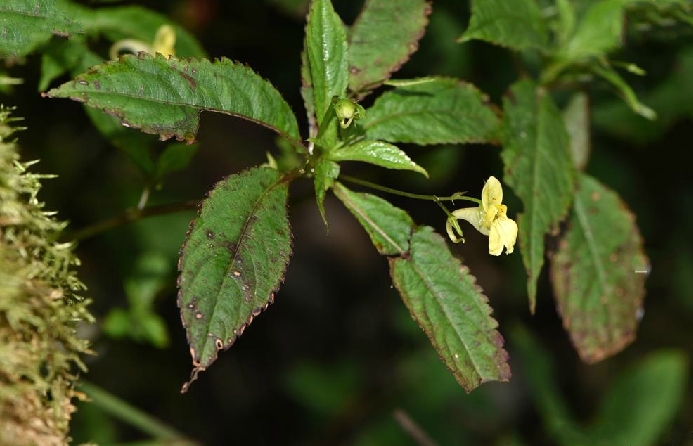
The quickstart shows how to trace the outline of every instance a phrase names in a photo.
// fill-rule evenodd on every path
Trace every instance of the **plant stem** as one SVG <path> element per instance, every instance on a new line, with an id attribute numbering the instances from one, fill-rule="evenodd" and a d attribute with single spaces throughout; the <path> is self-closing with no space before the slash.
<path id="1" fill-rule="evenodd" d="M 132 406 L 125 401 L 92 384 L 82 381 L 78 386 L 84 391 L 91 401 L 95 405 L 116 418 L 138 428 L 156 439 L 148 444 L 162 444 L 182 446 L 195 446 L 199 444 L 187 438 L 182 434 L 153 417 Z"/>
<path id="2" fill-rule="evenodd" d="M 464 200 L 471 201 L 478 204 L 482 204 L 480 200 L 475 198 L 464 195 L 464 193 L 458 193 L 445 197 L 440 197 L 433 195 L 425 195 L 406 192 L 390 188 L 371 182 L 346 175 L 340 175 L 339 179 L 352 183 L 360 185 L 384 192 L 410 198 L 438 202 L 447 201 Z"/>
<path id="3" fill-rule="evenodd" d="M 406 432 L 415 443 L 420 446 L 437 446 L 437 444 L 407 413 L 400 409 L 395 409 L 393 416 L 402 429 Z"/>
<path id="4" fill-rule="evenodd" d="M 177 212 L 197 209 L 200 201 L 194 200 L 179 202 L 147 207 L 142 209 L 132 208 L 125 210 L 122 214 L 111 219 L 105 220 L 77 231 L 66 238 L 71 241 L 79 241 L 90 238 L 114 228 L 149 217 L 163 215 Z"/>

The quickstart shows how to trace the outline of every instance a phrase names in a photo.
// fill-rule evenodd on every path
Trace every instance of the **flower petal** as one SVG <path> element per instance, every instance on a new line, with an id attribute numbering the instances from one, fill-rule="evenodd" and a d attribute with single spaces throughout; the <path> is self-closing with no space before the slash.
<path id="1" fill-rule="evenodd" d="M 169 25 L 163 25 L 157 30 L 152 47 L 154 51 L 168 57 L 175 54 L 175 48 L 176 36 L 174 28 Z"/>
<path id="2" fill-rule="evenodd" d="M 517 225 L 515 221 L 505 216 L 496 219 L 493 223 L 489 232 L 489 254 L 497 256 L 502 253 L 504 246 L 506 249 L 506 254 L 509 254 L 513 252 L 517 237 L 518 229 Z"/>
<path id="3" fill-rule="evenodd" d="M 470 207 L 456 210 L 451 213 L 456 218 L 460 220 L 465 220 L 472 224 L 478 231 L 485 235 L 488 235 L 488 230 L 486 226 L 484 226 L 484 219 L 481 207 Z"/>
<path id="4" fill-rule="evenodd" d="M 490 176 L 483 188 L 482 193 L 482 208 L 486 211 L 491 208 L 502 203 L 503 195 L 503 191 L 501 183 L 493 176 Z"/>

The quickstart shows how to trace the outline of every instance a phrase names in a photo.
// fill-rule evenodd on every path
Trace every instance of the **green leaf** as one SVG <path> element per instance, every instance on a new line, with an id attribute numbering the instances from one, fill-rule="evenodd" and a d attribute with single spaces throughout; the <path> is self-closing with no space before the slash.
<path id="1" fill-rule="evenodd" d="M 190 382 L 183 387 L 184 393 L 200 371 L 203 371 L 215 361 L 220 350 L 229 348 L 256 316 L 270 304 L 284 274 L 291 251 L 291 236 L 286 208 L 288 184 L 278 171 L 270 168 L 256 168 L 237 175 L 233 175 L 217 184 L 203 203 L 199 216 L 191 225 L 187 240 L 182 250 L 179 265 L 180 272 L 178 304 L 186 331 L 194 366 Z"/>
<path id="2" fill-rule="evenodd" d="M 3 0 L 0 6 L 0 58 L 11 56 L 16 57 L 24 56 L 32 52 L 39 46 L 49 41 L 54 36 L 68 37 L 73 34 L 82 32 L 82 25 L 70 13 L 73 8 L 65 0 Z"/>
<path id="3" fill-rule="evenodd" d="M 414 230 L 407 255 L 389 258 L 392 278 L 413 318 L 418 322 L 447 366 L 459 382 L 468 392 L 485 382 L 494 380 L 507 381 L 510 377 L 507 354 L 503 347 L 503 338 L 497 330 L 497 323 L 492 317 L 488 301 L 467 269 L 450 252 L 444 240 L 429 227 L 422 227 Z"/>
<path id="4" fill-rule="evenodd" d="M 369 163 L 390 169 L 407 170 L 418 172 L 428 177 L 427 172 L 413 161 L 407 154 L 394 145 L 380 141 L 373 141 L 365 140 L 330 152 L 327 156 L 333 161 L 360 161 Z"/>
<path id="5" fill-rule="evenodd" d="M 377 250 L 381 255 L 390 256 L 398 255 L 403 257 L 409 250 L 409 240 L 414 227 L 414 223 L 409 215 L 404 211 L 392 205 L 383 199 L 371 194 L 352 192 L 340 183 L 336 183 L 333 190 L 336 196 L 357 219 L 366 231 Z"/>
<path id="6" fill-rule="evenodd" d="M 324 206 L 324 201 L 326 193 L 334 184 L 340 172 L 340 166 L 336 163 L 328 160 L 324 158 L 320 158 L 314 168 L 314 183 L 316 195 L 316 199 L 319 210 L 324 222 L 327 226 L 327 221 Z"/>
<path id="7" fill-rule="evenodd" d="M 496 329 L 498 323 L 490 316 L 491 311 L 486 298 L 468 271 L 450 252 L 444 240 L 429 227 L 416 228 L 411 218 L 407 213 L 376 196 L 350 191 L 338 182 L 334 187 L 335 194 L 363 226 L 379 253 L 388 257 L 392 278 L 412 316 L 420 325 L 447 366 L 462 386 L 468 391 L 487 381 L 496 380 L 507 381 L 510 377 L 507 354 L 503 348 L 503 339 Z"/>
<path id="8" fill-rule="evenodd" d="M 521 252 L 528 277 L 528 293 L 531 312 L 536 308 L 536 283 L 544 261 L 544 236 L 555 228 L 568 211 L 574 189 L 575 173 L 569 149 L 569 140 L 562 117 L 546 90 L 538 88 L 533 81 L 525 79 L 514 84 L 504 102 L 503 143 L 504 147 L 501 154 L 505 168 L 505 180 L 524 203 L 524 211 L 518 219 Z"/>
<path id="9" fill-rule="evenodd" d="M 212 111 L 241 117 L 264 125 L 275 130 L 298 145 L 300 139 L 296 120 L 289 106 L 273 86 L 246 67 L 223 58 L 212 63 L 207 60 L 181 60 L 141 53 L 137 56 L 126 55 L 115 61 L 94 67 L 74 80 L 48 92 L 46 96 L 71 98 L 119 117 L 126 126 L 138 128 L 147 133 L 157 134 L 164 140 L 174 136 L 180 140 L 194 141 L 199 124 L 199 114 L 203 111 Z"/>
<path id="10" fill-rule="evenodd" d="M 563 112 L 563 117 L 566 129 L 568 133 L 570 151 L 575 169 L 579 171 L 583 171 L 587 164 L 591 148 L 590 137 L 591 136 L 590 127 L 589 100 L 587 94 L 583 92 L 577 92 L 571 98 Z"/>
<path id="11" fill-rule="evenodd" d="M 195 144 L 173 143 L 168 145 L 158 158 L 156 162 L 155 173 L 155 178 L 160 180 L 167 174 L 181 170 L 188 166 L 199 146 Z"/>
<path id="12" fill-rule="evenodd" d="M 358 18 L 351 29 L 349 48 L 349 88 L 361 98 L 387 79 L 404 64 L 418 47 L 418 42 L 423 36 L 432 5 L 423 0 L 367 0 Z"/>
<path id="13" fill-rule="evenodd" d="M 621 350 L 633 340 L 642 311 L 642 303 L 645 291 L 644 284 L 648 269 L 648 260 L 643 251 L 641 238 L 633 216 L 615 193 L 587 175 L 582 175 L 570 218 L 568 231 L 562 236 L 558 250 L 551 259 L 551 276 L 559 313 L 572 340 L 582 359 L 588 362 L 597 362 Z"/>
<path id="14" fill-rule="evenodd" d="M 575 25 L 576 16 L 571 0 L 556 0 L 556 7 L 558 14 L 558 25 L 555 31 L 558 44 L 565 45 L 570 37 L 573 33 Z"/>
<path id="15" fill-rule="evenodd" d="M 100 110 L 85 106 L 85 112 L 98 131 L 113 145 L 124 153 L 140 170 L 148 178 L 154 174 L 155 164 L 151 154 L 151 148 L 155 142 L 151 136 L 123 126 L 119 119 Z M 48 45 L 42 59 L 42 66 L 41 89 L 47 87 L 53 77 L 68 71 L 74 76 L 82 73 L 91 67 L 105 62 L 102 58 L 88 49 L 84 40 L 73 38 L 69 40 L 53 42 Z"/>
<path id="16" fill-rule="evenodd" d="M 624 18 L 624 6 L 630 0 L 603 0 L 593 4 L 579 22 L 573 35 L 563 47 L 558 50 L 557 56 L 562 59 L 573 62 L 578 62 L 590 57 L 601 56 L 621 46 L 622 41 Z"/>
<path id="17" fill-rule="evenodd" d="M 309 83 L 312 87 L 312 97 L 314 101 L 317 124 L 321 125 L 334 96 L 341 97 L 345 96 L 348 80 L 348 61 L 346 28 L 334 10 L 329 0 L 313 0 L 310 11 L 306 28 L 305 47 L 306 60 L 308 64 Z"/>
<path id="18" fill-rule="evenodd" d="M 681 406 L 686 394 L 688 367 L 687 356 L 681 352 L 661 350 L 650 355 L 630 370 L 620 376 L 609 390 L 601 404 L 596 423 L 590 429 L 595 439 L 601 440 L 601 444 L 607 444 L 611 446 L 645 446 L 663 443 L 662 435 L 667 427 L 672 423 Z"/>
<path id="19" fill-rule="evenodd" d="M 311 141 L 324 152 L 328 152 L 340 145 L 340 137 L 339 122 L 334 105 L 336 101 L 332 101 L 325 113 L 319 126 L 316 137 Z"/>
<path id="20" fill-rule="evenodd" d="M 306 50 L 304 49 L 301 54 L 301 88 L 300 90 L 307 116 L 309 138 L 315 138 L 318 132 L 318 126 L 316 117 L 315 102 L 312 82 Z"/>
<path id="21" fill-rule="evenodd" d="M 499 121 L 496 115 L 487 103 L 488 98 L 473 86 L 451 78 L 428 78 L 422 83 L 416 83 L 396 88 L 381 95 L 360 122 L 367 138 L 375 140 L 383 140 L 394 143 L 401 142 L 406 143 L 427 144 L 485 142 L 497 140 Z"/>
<path id="22" fill-rule="evenodd" d="M 460 42 L 476 39 L 482 40 L 517 50 L 522 50 L 530 48 L 544 49 L 548 46 L 549 36 L 545 21 L 535 0 L 471 0 L 471 17 L 468 29 L 460 38 Z"/>
<path id="23" fill-rule="evenodd" d="M 84 19 L 84 25 L 87 32 L 92 33 L 102 33 L 113 42 L 123 39 L 136 39 L 149 43 L 153 42 L 157 30 L 163 25 L 170 25 L 174 27 L 176 35 L 175 51 L 177 57 L 194 57 L 201 58 L 206 57 L 206 53 L 195 37 L 184 28 L 171 21 L 169 17 L 139 6 L 124 6 L 118 7 L 99 8 L 91 11 L 89 19 Z"/>

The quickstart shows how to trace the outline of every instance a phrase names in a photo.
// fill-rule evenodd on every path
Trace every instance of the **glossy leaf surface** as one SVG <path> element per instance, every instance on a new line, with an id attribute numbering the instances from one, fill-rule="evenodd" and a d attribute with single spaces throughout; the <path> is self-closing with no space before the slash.
<path id="1" fill-rule="evenodd" d="M 329 0 L 314 0 L 311 5 L 306 31 L 304 52 L 306 56 L 308 81 L 312 88 L 312 98 L 314 102 L 317 124 L 321 124 L 334 96 L 341 97 L 345 95 L 348 82 L 348 70 L 347 35 L 344 25 Z"/>
<path id="2" fill-rule="evenodd" d="M 401 170 L 411 170 L 422 174 L 428 176 L 427 172 L 413 161 L 407 154 L 397 147 L 391 144 L 380 141 L 371 141 L 365 140 L 333 151 L 329 153 L 329 158 L 334 161 L 361 161 L 387 168 Z"/>

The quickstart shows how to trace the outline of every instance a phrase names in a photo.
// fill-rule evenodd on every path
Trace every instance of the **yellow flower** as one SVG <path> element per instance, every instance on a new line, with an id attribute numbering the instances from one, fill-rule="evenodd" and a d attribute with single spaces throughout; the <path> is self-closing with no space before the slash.
<path id="1" fill-rule="evenodd" d="M 495 177 L 490 176 L 482 191 L 481 206 L 460 209 L 454 211 L 446 223 L 446 230 L 451 240 L 456 243 L 464 239 L 456 236 L 453 229 L 459 230 L 456 220 L 465 220 L 472 224 L 482 234 L 489 236 L 489 253 L 496 256 L 500 255 L 505 247 L 506 254 L 512 253 L 516 242 L 518 229 L 516 222 L 507 216 L 507 206 L 502 204 L 503 192 L 501 184 Z"/>
<path id="2" fill-rule="evenodd" d="M 176 37 L 174 28 L 169 25 L 162 25 L 158 30 L 151 45 L 145 42 L 134 39 L 126 39 L 116 42 L 110 49 L 109 56 L 113 59 L 117 59 L 120 52 L 129 52 L 134 53 L 145 52 L 151 54 L 159 53 L 167 57 L 175 55 L 175 47 Z"/>

